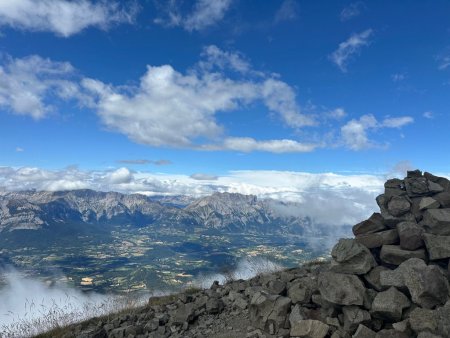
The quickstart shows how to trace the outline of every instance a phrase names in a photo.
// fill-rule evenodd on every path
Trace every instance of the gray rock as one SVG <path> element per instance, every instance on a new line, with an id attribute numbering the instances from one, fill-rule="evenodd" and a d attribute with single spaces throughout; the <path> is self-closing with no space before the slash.
<path id="1" fill-rule="evenodd" d="M 289 315 L 289 321 L 291 328 L 293 325 L 293 323 L 298 322 L 301 320 L 307 319 L 303 314 L 300 304 L 296 304 L 292 309 L 290 314 Z"/>
<path id="2" fill-rule="evenodd" d="M 420 259 L 413 258 L 404 262 L 395 271 L 382 271 L 380 274 L 380 281 L 381 285 L 386 286 L 406 287 L 411 295 L 412 301 L 424 308 L 432 309 L 436 306 L 444 304 L 448 298 L 449 288 L 448 281 L 437 266 L 427 266 L 425 262 Z"/>
<path id="3" fill-rule="evenodd" d="M 292 303 L 290 299 L 286 297 L 275 295 L 269 295 L 262 292 L 257 292 L 252 298 L 250 305 L 250 317 L 255 326 L 264 330 L 273 332 L 276 334 L 281 329 L 286 328 L 288 319 L 287 315 Z"/>
<path id="4" fill-rule="evenodd" d="M 440 236 L 429 234 L 424 234 L 424 240 L 427 251 L 431 260 L 450 258 L 450 236 Z"/>
<path id="5" fill-rule="evenodd" d="M 378 293 L 374 300 L 372 304 L 372 308 L 371 312 L 373 316 L 381 319 L 395 322 L 399 321 L 402 317 L 402 313 L 404 309 L 409 307 L 411 304 L 407 297 L 402 293 L 395 288 L 396 287 L 392 287 L 385 291 Z"/>
<path id="6" fill-rule="evenodd" d="M 438 235 L 450 235 L 450 207 L 445 209 L 432 209 L 426 210 L 424 214 L 423 219 L 424 226 L 427 232 Z"/>
<path id="7" fill-rule="evenodd" d="M 405 178 L 404 182 L 405 182 L 406 191 L 410 197 L 416 196 L 420 196 L 425 195 L 429 193 L 429 188 L 428 181 L 426 178 L 422 177 L 418 177 L 414 178 Z"/>
<path id="8" fill-rule="evenodd" d="M 375 338 L 376 336 L 376 332 L 363 325 L 360 324 L 357 329 L 352 338 Z"/>
<path id="9" fill-rule="evenodd" d="M 389 200 L 388 205 L 387 204 L 389 214 L 393 216 L 398 217 L 403 215 L 409 211 L 411 207 L 411 203 L 409 201 L 405 196 L 394 196 Z"/>
<path id="10" fill-rule="evenodd" d="M 386 289 L 386 287 L 382 286 L 380 282 L 380 275 L 382 271 L 392 271 L 387 268 L 383 266 L 376 266 L 376 267 L 372 269 L 369 273 L 363 276 L 363 277 L 368 285 L 377 291 L 382 291 Z"/>
<path id="11" fill-rule="evenodd" d="M 355 240 L 359 243 L 365 246 L 370 249 L 380 247 L 387 244 L 396 244 L 399 240 L 398 232 L 395 228 L 390 230 L 386 230 L 384 231 L 356 236 Z"/>
<path id="12" fill-rule="evenodd" d="M 417 336 L 417 338 L 444 338 L 441 336 L 435 335 L 429 332 L 420 332 Z"/>
<path id="13" fill-rule="evenodd" d="M 370 324 L 371 317 L 368 311 L 362 309 L 357 306 L 344 306 L 342 309 L 344 321 L 344 329 L 351 333 L 355 332 L 359 324 Z"/>
<path id="14" fill-rule="evenodd" d="M 431 174 L 432 173 L 425 172 L 424 175 L 429 181 L 439 184 L 442 187 L 447 191 L 450 191 L 450 182 L 448 179 L 441 177 L 436 176 Z"/>
<path id="15" fill-rule="evenodd" d="M 355 236 L 363 234 L 366 234 L 380 231 L 386 228 L 384 224 L 383 223 L 383 218 L 380 213 L 373 213 L 370 217 L 370 218 L 357 224 L 353 226 L 353 232 Z"/>
<path id="16" fill-rule="evenodd" d="M 318 285 L 321 296 L 327 301 L 334 304 L 345 305 L 363 305 L 364 300 L 365 288 L 361 280 L 357 276 L 330 272 L 325 272 L 319 275 Z"/>
<path id="17" fill-rule="evenodd" d="M 286 288 L 286 283 L 278 279 L 277 279 L 269 281 L 266 285 L 266 289 L 267 289 L 269 293 L 279 295 L 285 292 Z"/>
<path id="18" fill-rule="evenodd" d="M 190 303 L 184 304 L 182 303 L 174 313 L 172 316 L 172 322 L 175 324 L 180 324 L 180 325 L 186 322 L 192 322 L 192 321 L 195 317 L 195 310 L 194 303 Z"/>
<path id="19" fill-rule="evenodd" d="M 304 304 L 310 302 L 312 294 L 314 290 L 312 279 L 307 277 L 300 279 L 296 280 L 289 286 L 287 295 L 291 299 L 294 304 L 299 303 Z"/>
<path id="20" fill-rule="evenodd" d="M 416 222 L 402 222 L 397 225 L 397 229 L 400 240 L 400 248 L 407 250 L 414 250 L 418 249 L 423 246 L 423 242 L 422 238 L 423 228 L 419 226 Z"/>
<path id="21" fill-rule="evenodd" d="M 419 209 L 421 210 L 432 209 L 436 209 L 440 207 L 440 203 L 438 201 L 431 197 L 423 197 L 420 201 L 419 205 Z"/>
<path id="22" fill-rule="evenodd" d="M 410 338 L 408 335 L 402 332 L 400 332 L 394 329 L 384 329 L 382 330 L 377 332 L 376 336 L 374 337 L 379 338 Z"/>
<path id="23" fill-rule="evenodd" d="M 418 307 L 412 311 L 409 315 L 409 322 L 412 330 L 417 334 L 420 332 L 425 331 L 436 332 L 438 328 L 438 318 L 435 313 L 435 311 Z"/>
<path id="24" fill-rule="evenodd" d="M 403 262 L 411 258 L 417 258 L 425 260 L 426 258 L 426 254 L 424 249 L 420 249 L 412 251 L 408 250 L 404 250 L 398 245 L 383 245 L 380 254 L 380 258 L 384 263 L 395 265 L 399 265 Z"/>
<path id="25" fill-rule="evenodd" d="M 439 202 L 441 207 L 444 208 L 450 208 L 450 193 L 449 191 L 445 191 L 441 193 L 439 193 L 433 196 L 434 199 Z"/>
<path id="26" fill-rule="evenodd" d="M 293 323 L 290 332 L 290 336 L 310 338 L 323 338 L 328 334 L 329 326 L 317 320 L 308 320 L 301 320 L 297 322 Z"/>
<path id="27" fill-rule="evenodd" d="M 206 303 L 206 309 L 207 313 L 214 314 L 220 313 L 223 310 L 224 306 L 223 302 L 221 299 L 215 298 L 209 298 Z"/>
<path id="28" fill-rule="evenodd" d="M 331 254 L 333 258 L 331 266 L 332 271 L 341 273 L 360 274 L 365 274 L 373 267 L 377 265 L 371 253 L 364 245 L 360 244 L 355 239 L 340 239 L 338 243 L 333 248 Z"/>

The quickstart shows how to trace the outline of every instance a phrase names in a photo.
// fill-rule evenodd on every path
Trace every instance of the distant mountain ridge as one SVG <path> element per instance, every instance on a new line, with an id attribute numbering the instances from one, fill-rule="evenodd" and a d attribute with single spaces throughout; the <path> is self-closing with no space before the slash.
<path id="1" fill-rule="evenodd" d="M 197 199 L 184 196 L 172 197 L 150 197 L 139 194 L 124 194 L 116 192 L 103 192 L 91 190 L 54 191 L 53 192 L 43 191 L 0 192 L 0 232 L 24 229 L 37 230 L 66 223 L 95 224 L 99 225 L 120 224 L 138 226 L 172 227 L 178 229 L 206 228 L 234 232 L 281 233 L 292 233 L 301 234 L 305 232 L 315 232 L 308 217 L 292 216 L 292 212 L 287 213 L 283 210 L 299 208 L 295 203 L 288 203 L 272 200 L 259 200 L 256 196 L 233 193 L 218 193 Z"/>

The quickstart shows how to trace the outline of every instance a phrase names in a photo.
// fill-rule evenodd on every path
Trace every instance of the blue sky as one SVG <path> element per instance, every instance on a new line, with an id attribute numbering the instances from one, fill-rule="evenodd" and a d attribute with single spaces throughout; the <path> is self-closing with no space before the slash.
<path id="1" fill-rule="evenodd" d="M 82 172 L 110 171 L 126 168 L 131 173 L 145 172 L 178 175 L 206 174 L 216 177 L 235 171 L 271 170 L 283 172 L 336 173 L 387 173 L 394 167 L 418 167 L 428 171 L 449 173 L 450 163 L 444 149 L 450 144 L 448 104 L 450 84 L 450 3 L 446 1 L 260 1 L 256 0 L 128 1 L 5 0 L 0 3 L 0 166 L 7 168 L 36 168 L 53 172 L 76 166 Z"/>

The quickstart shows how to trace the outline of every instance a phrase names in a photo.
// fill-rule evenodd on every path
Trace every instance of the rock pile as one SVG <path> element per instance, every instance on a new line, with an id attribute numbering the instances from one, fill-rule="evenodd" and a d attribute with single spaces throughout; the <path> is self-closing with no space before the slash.
<path id="1" fill-rule="evenodd" d="M 340 239 L 331 252 L 331 262 L 316 264 L 256 277 L 248 281 L 240 280 L 221 285 L 214 283 L 210 289 L 190 293 L 181 293 L 163 304 L 154 304 L 155 300 L 135 314 L 98 322 L 95 326 L 80 326 L 67 337 L 191 337 L 248 337 L 371 338 L 401 338 L 405 337 L 436 338 L 450 338 L 450 304 L 449 295 L 450 263 L 450 181 L 427 173 L 423 174 L 419 171 L 410 171 L 404 180 L 392 179 L 385 182 L 385 192 L 376 198 L 381 211 L 353 227 L 354 239 Z"/>

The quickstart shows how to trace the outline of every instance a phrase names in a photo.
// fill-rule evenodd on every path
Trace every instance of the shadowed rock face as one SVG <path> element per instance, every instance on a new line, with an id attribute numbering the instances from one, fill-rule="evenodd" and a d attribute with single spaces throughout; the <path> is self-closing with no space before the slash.
<path id="1" fill-rule="evenodd" d="M 340 240 L 333 248 L 331 262 L 318 263 L 256 277 L 250 280 L 231 281 L 223 285 L 213 284 L 209 290 L 202 290 L 192 293 L 183 293 L 167 298 L 166 303 L 151 298 L 148 306 L 137 310 L 133 316 L 111 317 L 100 322 L 96 320 L 75 326 L 70 329 L 74 336 L 87 337 L 126 337 L 130 336 L 149 337 L 273 337 L 346 338 L 425 337 L 450 338 L 450 302 L 449 297 L 450 235 L 450 181 L 430 174 L 413 171 L 403 180 L 397 179 L 386 181 L 386 192 L 377 198 L 381 213 L 374 213 L 369 219 L 354 226 L 353 230 L 356 238 Z"/>

